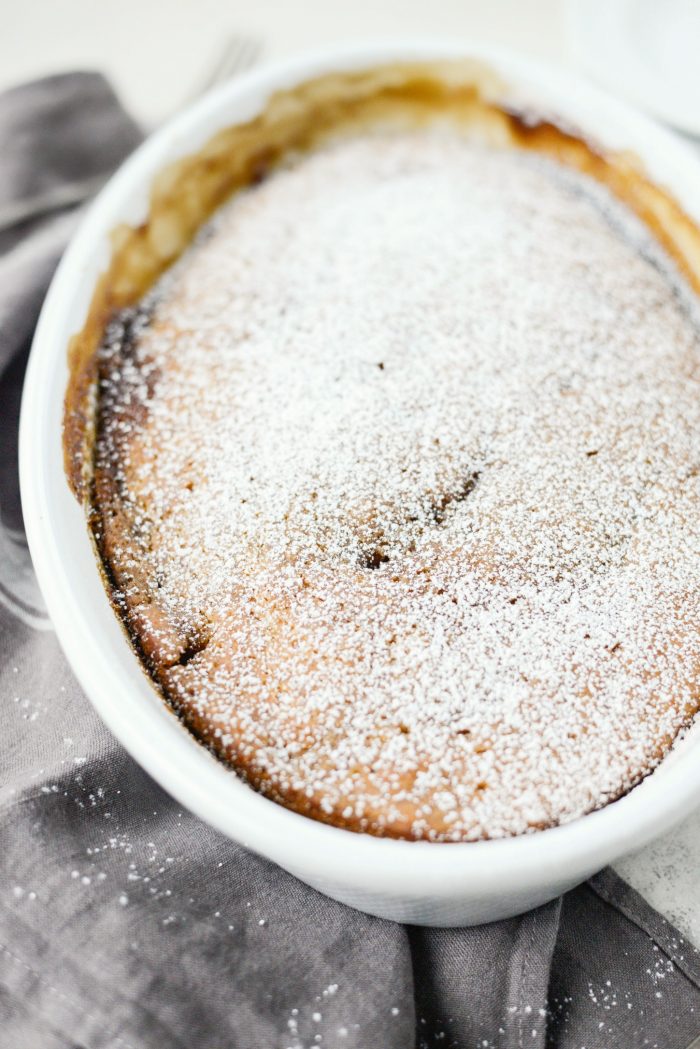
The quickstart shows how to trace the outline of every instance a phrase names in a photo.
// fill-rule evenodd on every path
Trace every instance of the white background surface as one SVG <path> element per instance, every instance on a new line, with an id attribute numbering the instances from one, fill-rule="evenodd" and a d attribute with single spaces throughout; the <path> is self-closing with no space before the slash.
<path id="1" fill-rule="evenodd" d="M 230 34 L 259 37 L 264 45 L 264 59 L 272 59 L 332 42 L 431 35 L 451 39 L 477 37 L 519 48 L 546 58 L 561 58 L 564 50 L 563 14 L 558 0 L 17 0 L 15 0 L 0 0 L 0 87 L 41 73 L 80 66 L 101 69 L 111 77 L 128 108 L 148 122 L 162 119 L 188 99 L 205 78 Z"/>
<path id="2" fill-rule="evenodd" d="M 182 106 L 206 80 L 230 35 L 245 35 L 261 40 L 263 62 L 331 42 L 415 36 L 433 36 L 468 41 L 474 38 L 513 47 L 561 65 L 572 65 L 575 50 L 567 36 L 565 12 L 559 0 L 300 0 L 255 0 L 254 4 L 233 0 L 0 0 L 0 89 L 31 77 L 74 68 L 100 69 L 110 77 L 126 106 L 143 122 L 152 126 Z M 619 871 L 700 946 L 700 812 L 649 848 L 617 865 Z"/>

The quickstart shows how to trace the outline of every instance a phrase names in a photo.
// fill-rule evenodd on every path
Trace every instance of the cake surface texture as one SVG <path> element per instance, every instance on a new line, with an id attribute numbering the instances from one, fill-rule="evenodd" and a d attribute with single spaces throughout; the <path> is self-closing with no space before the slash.
<path id="1" fill-rule="evenodd" d="M 100 349 L 91 510 L 94 533 L 118 608 L 153 679 L 193 733 L 256 788 L 279 803 L 336 826 L 388 836 L 449 842 L 504 837 L 568 822 L 621 796 L 655 768 L 700 705 L 700 339 L 695 298 L 648 229 L 601 184 L 544 156 L 471 139 L 449 124 L 351 130 L 289 157 L 218 210 L 186 251 L 137 305 L 113 317 Z"/>

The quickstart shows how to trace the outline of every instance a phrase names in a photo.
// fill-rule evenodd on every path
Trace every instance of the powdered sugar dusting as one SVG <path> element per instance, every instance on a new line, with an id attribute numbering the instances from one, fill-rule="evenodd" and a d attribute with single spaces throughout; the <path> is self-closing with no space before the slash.
<path id="1" fill-rule="evenodd" d="M 183 259 L 161 280 L 143 311 L 115 322 L 104 347 L 97 463 L 98 540 L 114 571 L 120 601 L 166 694 L 207 743 L 270 796 L 318 818 L 373 833 L 456 841 L 515 834 L 575 818 L 626 791 L 655 765 L 698 706 L 700 555 L 700 343 L 693 303 L 646 232 L 605 190 L 540 158 L 475 145 L 450 128 L 359 134 L 296 160 L 222 209 Z"/>

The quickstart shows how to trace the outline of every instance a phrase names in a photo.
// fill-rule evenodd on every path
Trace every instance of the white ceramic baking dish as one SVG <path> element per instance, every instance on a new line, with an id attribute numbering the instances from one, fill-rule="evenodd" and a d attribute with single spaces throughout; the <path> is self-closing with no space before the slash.
<path id="1" fill-rule="evenodd" d="M 83 688 L 108 726 L 134 757 L 178 801 L 230 837 L 270 859 L 328 895 L 363 910 L 395 920 L 431 925 L 472 925 L 517 913 L 550 899 L 622 855 L 641 846 L 682 818 L 700 799 L 700 726 L 690 731 L 654 774 L 621 800 L 565 826 L 516 838 L 471 844 L 438 844 L 383 840 L 325 826 L 287 810 L 254 792 L 193 739 L 163 703 L 142 671 L 105 594 L 81 509 L 68 488 L 63 469 L 61 438 L 62 403 L 68 376 L 66 358 L 68 338 L 82 327 L 95 284 L 109 257 L 109 233 L 119 222 L 138 223 L 146 217 L 151 180 L 168 162 L 200 148 L 217 129 L 254 117 L 274 90 L 335 69 L 352 69 L 399 61 L 474 56 L 493 68 L 508 87 L 508 99 L 539 112 L 553 113 L 605 148 L 631 150 L 641 158 L 650 176 L 674 195 L 692 218 L 700 222 L 700 161 L 679 140 L 633 110 L 585 84 L 511 54 L 489 48 L 417 43 L 335 50 L 261 69 L 213 92 L 159 130 L 117 172 L 88 211 L 58 269 L 42 311 L 28 367 L 22 408 L 20 460 L 23 505 L 30 548 L 40 585 L 61 644 Z"/>

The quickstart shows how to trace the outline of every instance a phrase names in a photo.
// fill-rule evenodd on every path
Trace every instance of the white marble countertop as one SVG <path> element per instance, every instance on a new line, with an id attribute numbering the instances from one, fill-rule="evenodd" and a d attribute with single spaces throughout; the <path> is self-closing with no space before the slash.
<path id="1" fill-rule="evenodd" d="M 500 43 L 562 65 L 573 63 L 562 2 L 555 0 L 379 0 L 304 0 L 303 5 L 279 0 L 257 0 L 254 5 L 218 0 L 65 0 L 26 0 L 22 3 L 0 0 L 3 28 L 0 38 L 0 89 L 26 79 L 52 72 L 76 68 L 101 69 L 111 78 L 126 106 L 146 125 L 154 125 L 184 104 L 203 82 L 231 35 L 252 37 L 261 41 L 263 61 L 340 41 L 426 36 Z M 651 846 L 617 864 L 618 871 L 700 947 L 700 810 L 691 818 Z"/>

